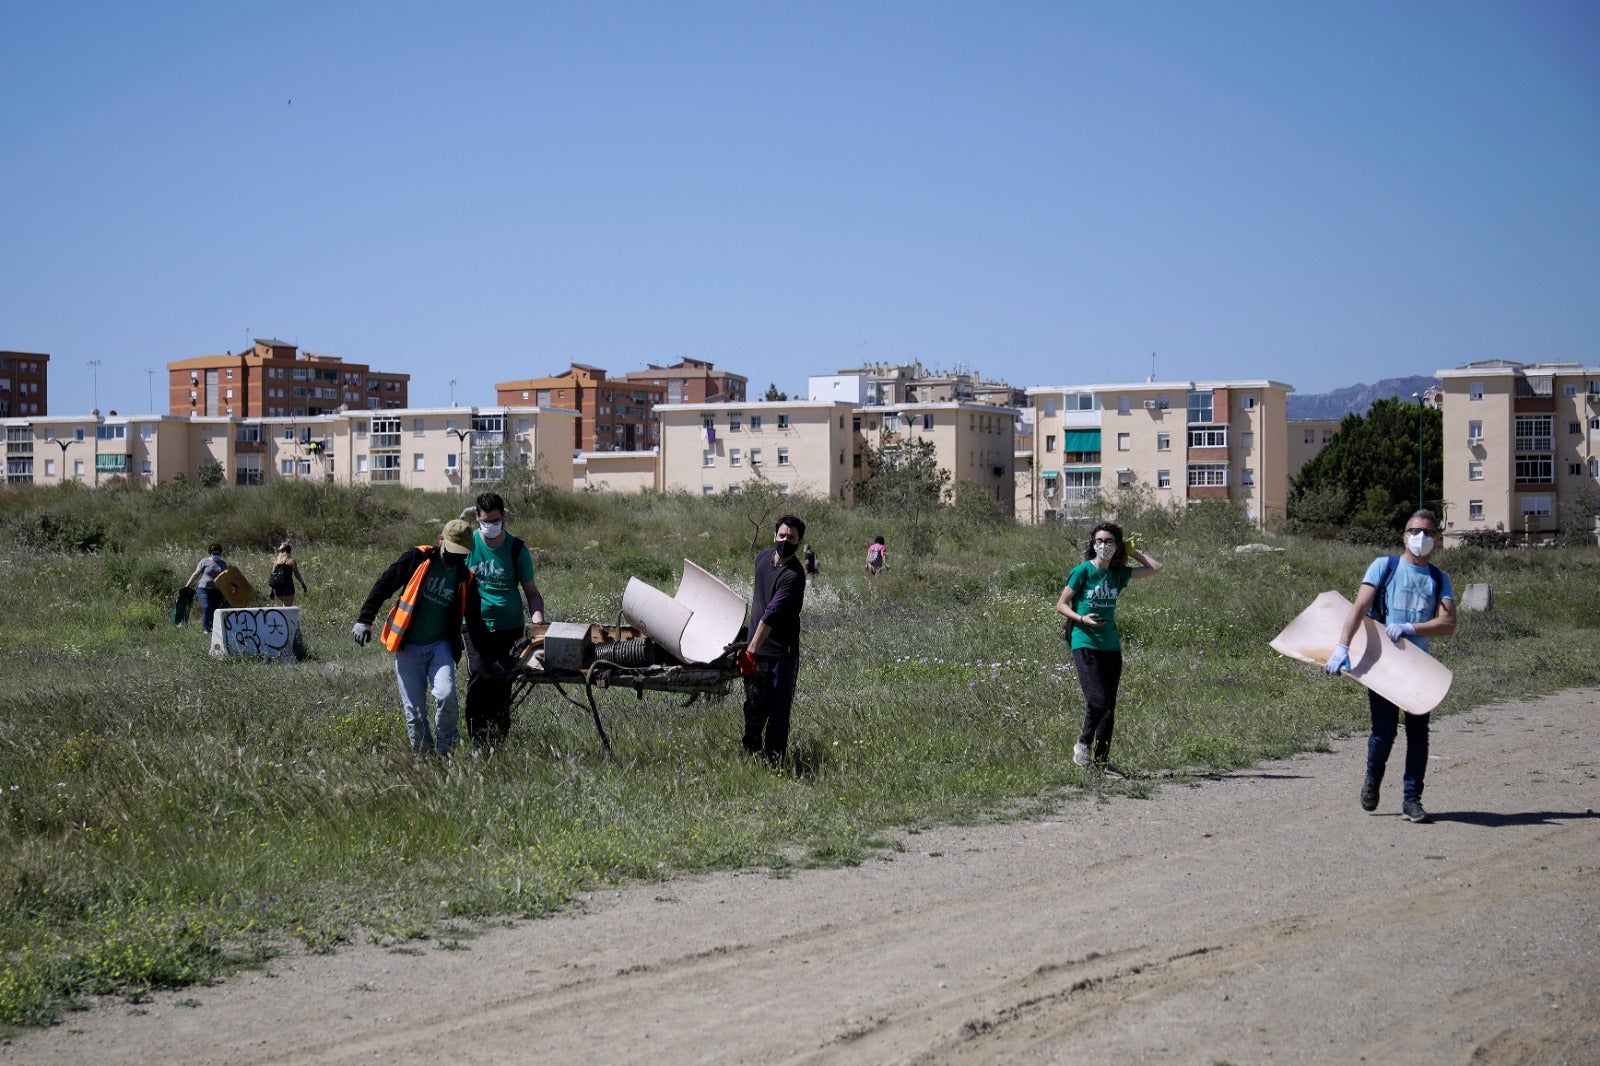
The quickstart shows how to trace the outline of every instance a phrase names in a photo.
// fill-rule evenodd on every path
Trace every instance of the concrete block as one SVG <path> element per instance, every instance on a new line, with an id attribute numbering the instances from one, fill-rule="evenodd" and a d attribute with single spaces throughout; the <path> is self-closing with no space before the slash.
<path id="1" fill-rule="evenodd" d="M 1458 611 L 1483 611 L 1489 609 L 1492 597 L 1491 586 L 1485 583 L 1467 585 L 1458 603 Z"/>
<path id="2" fill-rule="evenodd" d="M 272 607 L 222 608 L 217 610 L 214 617 L 210 651 L 213 656 L 241 655 L 263 657 L 274 661 L 291 662 L 298 661 L 295 649 L 299 642 L 300 623 L 299 619 L 300 607 Z"/>

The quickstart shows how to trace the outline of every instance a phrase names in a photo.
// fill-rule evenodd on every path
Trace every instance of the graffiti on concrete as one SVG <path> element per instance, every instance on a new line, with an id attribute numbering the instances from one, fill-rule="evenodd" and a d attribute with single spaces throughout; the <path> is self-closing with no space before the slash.
<path id="1" fill-rule="evenodd" d="M 297 659 L 296 649 L 300 628 L 298 607 L 267 607 L 258 608 L 219 609 L 214 619 L 211 652 L 214 656 L 241 655 L 293 662 Z"/>

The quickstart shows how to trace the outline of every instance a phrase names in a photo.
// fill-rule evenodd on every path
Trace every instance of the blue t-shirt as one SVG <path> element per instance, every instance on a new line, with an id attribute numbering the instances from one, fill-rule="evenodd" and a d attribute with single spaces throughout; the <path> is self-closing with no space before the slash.
<path id="1" fill-rule="evenodd" d="M 1429 566 L 1409 564 L 1403 558 L 1398 560 L 1388 588 L 1384 590 L 1386 614 L 1384 624 L 1429 622 L 1436 616 L 1435 589 Z M 1388 557 L 1379 557 L 1371 563 L 1361 582 L 1377 588 L 1388 562 Z M 1441 570 L 1437 598 L 1454 600 L 1453 589 L 1449 576 Z M 1431 640 L 1425 636 L 1410 636 L 1409 640 L 1431 654 Z"/>

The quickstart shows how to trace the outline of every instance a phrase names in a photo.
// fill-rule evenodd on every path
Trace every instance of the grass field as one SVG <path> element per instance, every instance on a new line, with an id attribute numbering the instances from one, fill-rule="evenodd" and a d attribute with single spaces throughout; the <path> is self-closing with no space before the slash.
<path id="1" fill-rule="evenodd" d="M 925 544 L 903 544 L 895 516 L 764 494 L 714 498 L 533 492 L 514 499 L 510 528 L 529 542 L 553 619 L 613 621 L 630 575 L 671 591 L 687 557 L 747 594 L 752 551 L 786 508 L 804 516 L 824 569 L 809 595 L 790 764 L 777 773 L 741 754 L 739 697 L 684 707 L 680 698 L 601 695 L 615 753 L 605 758 L 587 716 L 541 692 L 519 709 L 508 746 L 490 760 L 414 761 L 407 751 L 389 655 L 351 642 L 347 631 L 372 580 L 406 545 L 430 541 L 459 498 L 293 484 L 248 491 L 165 486 L 153 491 L 24 490 L 0 495 L 0 628 L 8 660 L 0 721 L 0 1021 L 47 1024 L 88 994 L 140 997 L 152 987 L 201 982 L 296 946 L 321 952 L 356 937 L 394 944 L 431 937 L 450 947 L 488 921 L 547 914 L 589 887 L 715 868 L 855 863 L 927 824 L 1032 814 L 1114 790 L 1146 795 L 1153 775 L 1211 773 L 1310 748 L 1365 725 L 1363 691 L 1272 654 L 1265 643 L 1320 590 L 1352 592 L 1374 549 L 1253 533 L 1226 507 L 1176 514 L 1145 509 L 1128 522 L 1168 570 L 1131 588 L 1119 612 L 1127 659 L 1113 757 L 1135 777 L 1106 783 L 1073 768 L 1070 755 L 1083 707 L 1052 606 L 1078 551 L 1063 532 L 990 524 L 956 510 L 924 521 Z M 1463 616 L 1458 636 L 1435 646 L 1457 681 L 1440 713 L 1600 680 L 1599 552 L 1592 547 L 1438 555 L 1456 584 L 1491 583 L 1493 609 Z M 173 628 L 166 607 L 211 538 L 261 586 L 273 544 L 290 535 L 311 590 L 299 600 L 314 660 L 290 666 L 210 658 L 197 624 Z M 873 534 L 890 540 L 892 569 L 869 579 L 860 562 Z M 1268 539 L 1282 552 L 1237 554 L 1235 544 Z"/>

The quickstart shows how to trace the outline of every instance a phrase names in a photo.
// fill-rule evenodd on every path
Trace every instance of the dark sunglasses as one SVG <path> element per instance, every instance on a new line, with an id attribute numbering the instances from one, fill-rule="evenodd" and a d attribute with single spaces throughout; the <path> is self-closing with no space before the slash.
<path id="1" fill-rule="evenodd" d="M 1421 534 L 1434 535 L 1436 530 L 1429 528 L 1410 528 L 1405 531 L 1407 535 Z"/>

